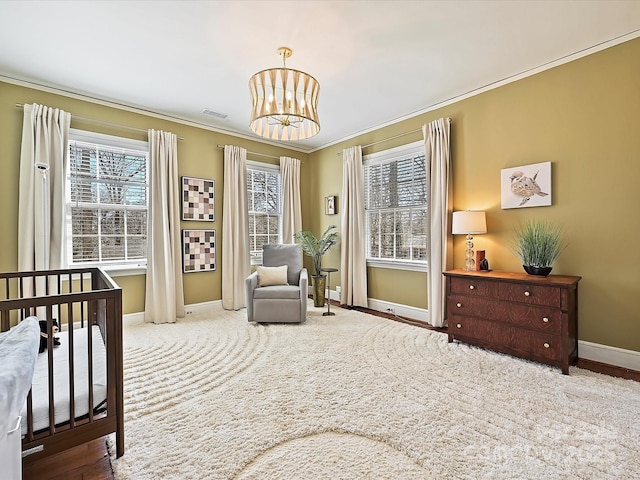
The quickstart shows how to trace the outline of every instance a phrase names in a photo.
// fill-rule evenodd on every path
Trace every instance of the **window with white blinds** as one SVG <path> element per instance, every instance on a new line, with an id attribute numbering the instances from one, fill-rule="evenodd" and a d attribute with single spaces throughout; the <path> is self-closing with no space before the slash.
<path id="1" fill-rule="evenodd" d="M 146 265 L 148 195 L 148 144 L 144 142 L 81 131 L 73 130 L 70 134 L 68 166 L 67 211 L 68 262 L 71 266 L 81 264 L 120 265 Z"/>
<path id="2" fill-rule="evenodd" d="M 247 161 L 247 181 L 249 228 L 250 254 L 252 264 L 262 264 L 262 246 L 267 243 L 282 243 L 281 234 L 282 201 L 281 196 L 281 174 L 278 166 L 257 162 Z"/>
<path id="3" fill-rule="evenodd" d="M 422 269 L 426 268 L 427 245 L 428 239 L 427 184 L 425 159 L 423 141 L 373 154 L 364 157 L 364 180 L 367 246 L 367 263 L 398 268 L 404 267 Z"/>

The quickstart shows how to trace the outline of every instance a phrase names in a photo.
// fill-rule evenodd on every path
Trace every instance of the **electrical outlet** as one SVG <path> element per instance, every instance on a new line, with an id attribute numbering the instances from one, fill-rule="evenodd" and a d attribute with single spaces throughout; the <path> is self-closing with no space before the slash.
<path id="1" fill-rule="evenodd" d="M 185 313 L 185 315 L 191 315 L 193 314 L 193 310 L 186 310 Z"/>
<path id="2" fill-rule="evenodd" d="M 392 314 L 395 314 L 395 310 L 394 307 L 390 306 L 388 306 L 386 310 L 388 312 Z"/>

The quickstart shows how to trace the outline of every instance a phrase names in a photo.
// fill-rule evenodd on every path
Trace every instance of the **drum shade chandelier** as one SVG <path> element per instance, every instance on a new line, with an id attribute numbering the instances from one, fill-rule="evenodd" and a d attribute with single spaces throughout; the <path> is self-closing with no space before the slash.
<path id="1" fill-rule="evenodd" d="M 286 61 L 293 53 L 289 47 L 280 47 L 277 51 L 283 60 L 283 67 L 263 70 L 252 76 L 249 81 L 249 88 L 251 96 L 252 106 L 250 127 L 253 132 L 262 137 L 274 140 L 292 141 L 306 139 L 312 137 L 318 133 L 320 129 L 317 108 L 320 86 L 315 78 L 302 71 L 286 68 Z"/>

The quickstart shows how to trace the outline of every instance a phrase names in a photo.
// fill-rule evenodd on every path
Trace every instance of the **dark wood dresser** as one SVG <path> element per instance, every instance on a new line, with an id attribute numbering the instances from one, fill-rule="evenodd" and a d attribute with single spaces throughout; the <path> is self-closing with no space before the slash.
<path id="1" fill-rule="evenodd" d="M 558 367 L 565 374 L 569 374 L 569 366 L 577 361 L 578 349 L 578 283 L 581 277 L 552 275 L 545 277 L 532 276 L 525 273 L 491 271 L 486 272 L 451 270 L 444 272 L 446 284 L 448 335 L 449 342 L 456 340 Z"/>

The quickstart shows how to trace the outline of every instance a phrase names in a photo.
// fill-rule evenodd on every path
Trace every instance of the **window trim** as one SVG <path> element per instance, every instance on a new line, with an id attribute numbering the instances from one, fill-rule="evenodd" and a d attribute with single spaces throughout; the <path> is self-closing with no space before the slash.
<path id="1" fill-rule="evenodd" d="M 424 156 L 424 141 L 420 140 L 418 141 L 363 156 L 363 166 L 374 165 L 383 164 L 403 156 L 419 154 Z M 374 268 L 384 268 L 411 271 L 428 272 L 428 261 L 424 261 L 395 259 L 388 259 L 372 258 L 368 256 L 369 248 L 367 243 L 366 251 L 367 255 L 366 260 L 366 266 Z M 367 222 L 365 225 L 367 242 L 369 237 L 369 226 Z M 428 198 L 429 192 L 426 193 Z"/>
<path id="2" fill-rule="evenodd" d="M 67 208 L 70 204 L 70 171 L 68 171 L 65 180 L 65 216 L 66 238 L 65 242 L 66 256 L 66 264 L 68 268 L 81 267 L 100 267 L 113 276 L 124 276 L 145 274 L 147 267 L 147 258 L 124 261 L 107 261 L 73 262 L 71 209 Z M 149 203 L 149 166 L 149 142 L 125 137 L 114 136 L 80 129 L 70 128 L 69 133 L 69 142 L 73 141 L 103 145 L 109 147 L 135 150 L 147 152 L 147 174 L 146 178 L 147 190 L 147 203 L 146 208 L 148 221 Z M 66 154 L 68 159 L 69 151 L 67 150 Z"/>
<path id="3" fill-rule="evenodd" d="M 123 137 L 114 136 L 80 129 L 70 128 L 69 133 L 69 140 L 100 144 L 116 148 L 127 148 L 137 150 L 143 150 L 149 152 L 149 143 L 150 142 Z"/>
<path id="4" fill-rule="evenodd" d="M 278 229 L 279 243 L 282 243 L 282 219 L 283 215 L 282 208 L 282 173 L 279 165 L 275 164 L 260 162 L 258 161 L 246 160 L 245 166 L 246 170 L 256 170 L 271 173 L 277 173 L 280 178 L 280 211 L 278 215 Z M 263 265 L 263 260 L 262 255 L 250 256 L 250 265 L 252 266 Z"/>

